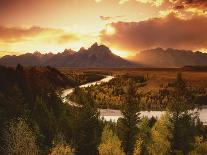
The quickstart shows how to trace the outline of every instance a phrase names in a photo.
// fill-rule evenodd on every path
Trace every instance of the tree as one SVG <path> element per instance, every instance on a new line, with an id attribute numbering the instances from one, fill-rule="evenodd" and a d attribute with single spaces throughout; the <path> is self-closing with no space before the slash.
<path id="1" fill-rule="evenodd" d="M 119 122 L 118 123 L 118 128 L 120 140 L 122 141 L 122 147 L 126 155 L 132 155 L 134 151 L 134 147 L 136 142 L 136 139 L 138 131 L 137 125 L 139 121 L 139 111 L 138 107 L 139 101 L 139 97 L 137 97 L 135 86 L 135 83 L 131 81 L 128 81 L 127 87 L 127 91 L 125 99 L 125 104 L 123 104 L 123 107 L 121 111 L 123 116 L 123 118 L 120 118 Z"/>
<path id="2" fill-rule="evenodd" d="M 84 106 L 80 107 L 79 108 L 76 118 L 76 127 L 74 127 L 74 131 L 75 135 L 74 139 L 75 145 L 75 150 L 77 155 L 93 155 L 97 154 L 98 150 L 97 149 L 101 139 L 101 129 L 102 131 L 101 123 L 99 119 L 99 113 L 97 108 L 96 107 L 94 102 L 91 97 L 87 92 L 79 91 L 79 98 L 77 99 L 78 103 L 79 104 Z"/>
<path id="3" fill-rule="evenodd" d="M 142 118 L 138 126 L 138 130 L 139 130 L 135 146 L 134 155 L 147 155 L 149 154 L 148 150 L 149 148 L 150 143 L 151 145 L 151 133 L 150 122 L 148 118 L 147 117 L 143 117 L 145 118 Z"/>
<path id="4" fill-rule="evenodd" d="M 192 150 L 195 134 L 196 136 L 196 124 L 198 121 L 198 115 L 194 111 L 190 111 L 190 109 L 194 108 L 193 100 L 194 100 L 193 94 L 191 92 L 187 87 L 185 82 L 182 77 L 182 74 L 178 74 L 177 77 L 176 81 L 172 84 L 173 88 L 170 92 L 169 95 L 169 104 L 168 109 L 170 113 L 170 120 L 174 127 L 173 132 L 172 147 L 172 151 L 175 155 L 176 152 L 181 152 L 184 154 L 188 154 L 190 150 Z"/>
<path id="5" fill-rule="evenodd" d="M 207 141 L 202 138 L 204 137 L 196 137 L 195 139 L 194 150 L 189 153 L 189 155 L 206 155 L 207 153 Z"/>
<path id="6" fill-rule="evenodd" d="M 74 155 L 73 151 L 70 147 L 70 146 L 65 145 L 61 144 L 57 144 L 57 145 L 53 147 L 50 154 L 48 155 Z"/>
<path id="7" fill-rule="evenodd" d="M 121 142 L 118 137 L 110 128 L 109 125 L 106 125 L 103 130 L 102 134 L 101 143 L 98 148 L 99 150 L 99 154 L 102 155 L 124 155 L 124 153 L 122 149 L 121 148 Z"/>
<path id="8" fill-rule="evenodd" d="M 17 64 L 16 69 L 16 71 L 22 72 L 24 69 L 22 65 L 21 64 Z"/>
<path id="9" fill-rule="evenodd" d="M 71 148 L 70 147 L 70 146 L 65 145 L 61 144 L 57 144 L 57 145 L 53 147 L 50 154 L 48 155 L 74 155 L 74 154 Z"/>
<path id="10" fill-rule="evenodd" d="M 170 117 L 169 113 L 165 113 L 167 114 L 162 115 L 160 119 L 157 121 L 152 129 L 151 133 L 152 137 L 152 143 L 150 147 L 150 154 L 153 155 L 166 155 L 171 154 L 172 150 L 171 145 L 172 147 L 171 141 L 173 137 L 172 130 L 173 132 L 173 125 L 170 121 Z"/>
<path id="11" fill-rule="evenodd" d="M 60 133 L 55 137 L 55 138 L 53 142 L 54 144 L 54 145 L 51 150 L 49 155 L 74 155 L 74 150 L 69 146 L 65 140 L 64 135 Z"/>
<path id="12" fill-rule="evenodd" d="M 18 120 L 12 120 L 8 125 L 8 126 L 4 132 L 3 138 L 4 144 L 3 150 L 6 155 L 37 155 L 38 153 L 38 147 L 36 143 L 36 138 L 32 131 L 29 127 L 24 119 L 20 118 L 16 119 Z"/>

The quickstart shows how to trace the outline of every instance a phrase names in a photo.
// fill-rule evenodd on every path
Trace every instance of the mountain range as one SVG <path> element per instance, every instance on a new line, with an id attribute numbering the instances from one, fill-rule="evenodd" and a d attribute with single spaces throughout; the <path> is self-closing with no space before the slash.
<path id="1" fill-rule="evenodd" d="M 11 66 L 15 66 L 19 63 L 25 66 L 43 66 L 64 67 L 82 67 L 86 68 L 101 67 L 137 67 L 141 66 L 137 64 L 124 59 L 112 53 L 110 49 L 107 46 L 103 45 L 99 45 L 96 43 L 89 48 L 88 49 L 82 48 L 77 52 L 74 51 L 70 49 L 65 49 L 64 52 L 55 54 L 50 53 L 46 54 L 41 54 L 40 52 L 28 53 L 22 55 L 16 56 L 15 55 L 11 56 L 8 55 L 1 58 L 0 60 L 0 64 L 2 65 Z"/>
<path id="2" fill-rule="evenodd" d="M 116 68 L 127 67 L 131 68 L 132 67 L 146 67 L 169 68 L 174 68 L 188 66 L 207 66 L 207 53 L 203 53 L 198 51 L 194 52 L 189 50 L 181 50 L 169 48 L 167 49 L 158 48 L 147 50 L 142 51 L 133 57 L 129 57 L 125 59 L 118 56 L 111 52 L 111 51 L 107 46 L 103 45 L 99 45 L 96 43 L 87 49 L 82 48 L 77 52 L 70 49 L 65 49 L 62 53 L 52 54 L 54 53 L 41 54 L 40 52 L 28 53 L 17 56 L 13 55 L 14 56 L 8 55 L 0 58 L 0 64 L 8 66 L 15 66 L 19 63 L 25 66 L 41 66 L 64 67 L 72 67 L 91 68 L 95 68 L 97 67 L 102 68 L 106 67 L 107 68 L 112 67 Z"/>
<path id="3" fill-rule="evenodd" d="M 138 63 L 141 64 L 146 67 L 170 68 L 174 68 L 188 66 L 207 66 L 207 53 L 203 53 L 198 51 L 194 52 L 189 50 L 181 50 L 169 48 L 165 50 L 161 48 L 157 48 L 155 49 L 145 50 L 132 57 L 131 57 L 127 59 Z"/>

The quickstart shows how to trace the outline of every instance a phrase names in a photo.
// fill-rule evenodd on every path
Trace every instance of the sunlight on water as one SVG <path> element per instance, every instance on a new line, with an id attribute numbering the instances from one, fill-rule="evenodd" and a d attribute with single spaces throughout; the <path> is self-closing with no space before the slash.
<path id="1" fill-rule="evenodd" d="M 101 118 L 105 119 L 107 121 L 117 122 L 117 121 L 121 116 L 122 118 L 121 112 L 120 110 L 116 110 L 104 109 L 100 109 L 100 112 Z M 165 111 L 141 111 L 140 114 L 141 119 L 143 117 L 149 117 L 147 118 L 155 117 L 159 119 L 160 118 L 162 114 L 164 114 Z M 200 120 L 205 124 L 203 125 L 207 125 L 207 107 L 203 107 L 205 108 L 198 110 Z"/>

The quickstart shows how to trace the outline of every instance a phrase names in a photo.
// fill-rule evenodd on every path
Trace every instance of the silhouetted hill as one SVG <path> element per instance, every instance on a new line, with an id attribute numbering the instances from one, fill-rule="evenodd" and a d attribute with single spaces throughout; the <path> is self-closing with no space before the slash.
<path id="1" fill-rule="evenodd" d="M 36 52 L 32 54 L 30 53 L 25 54 L 18 56 L 5 56 L 0 59 L 0 64 L 10 66 L 15 66 L 19 63 L 26 66 L 35 66 L 33 65 L 45 66 L 49 65 L 55 67 L 85 67 L 89 68 L 102 67 L 139 67 L 140 65 L 133 63 L 122 58 L 112 53 L 110 49 L 107 47 L 103 45 L 99 45 L 96 43 L 89 48 L 87 49 L 82 48 L 77 52 L 70 50 L 66 49 L 64 52 L 56 54 L 43 54 Z"/>
<path id="2" fill-rule="evenodd" d="M 207 65 L 207 55 L 206 53 L 198 52 L 200 51 L 194 52 L 186 50 L 182 50 L 172 49 L 170 48 L 165 50 L 161 48 L 157 48 L 155 49 L 154 49 L 142 51 L 140 53 L 135 56 L 130 58 L 130 60 L 132 60 L 141 64 L 145 66 L 154 67 L 164 67 L 168 68 L 173 67 L 194 66 L 203 66 Z"/>
<path id="3" fill-rule="evenodd" d="M 76 81 L 70 79 L 59 71 L 57 69 L 49 67 L 23 67 L 19 65 L 15 68 L 4 67 L 6 66 L 0 66 L 0 85 L 1 85 L 0 89 L 0 93 L 4 92 L 7 93 L 11 88 L 16 87 L 22 91 L 26 94 L 41 94 L 48 91 L 48 92 L 52 90 L 54 91 L 58 88 L 69 87 L 78 85 Z"/>

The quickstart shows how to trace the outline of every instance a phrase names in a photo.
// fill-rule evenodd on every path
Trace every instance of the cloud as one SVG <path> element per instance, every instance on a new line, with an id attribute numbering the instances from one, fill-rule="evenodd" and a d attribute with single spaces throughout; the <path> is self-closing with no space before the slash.
<path id="1" fill-rule="evenodd" d="M 115 21 L 116 19 L 116 21 L 121 19 L 120 18 L 124 17 L 124 15 L 121 15 L 117 16 L 100 16 L 100 19 L 104 21 L 113 21 L 111 20 Z"/>
<path id="2" fill-rule="evenodd" d="M 19 27 L 8 27 L 0 26 L 0 43 L 5 43 L 9 44 L 10 43 L 17 43 L 21 42 L 38 40 L 44 42 L 60 44 L 64 44 L 68 42 L 80 40 L 80 37 L 74 33 L 68 33 L 61 29 L 46 28 L 38 27 L 23 28 Z"/>
<path id="3" fill-rule="evenodd" d="M 31 39 L 40 35 L 46 35 L 46 34 L 50 35 L 63 33 L 63 30 L 59 29 L 44 28 L 38 27 L 23 28 L 21 27 L 8 27 L 0 26 L 0 42 L 4 42 L 9 43 L 25 41 Z"/>
<path id="4" fill-rule="evenodd" d="M 100 16 L 100 19 L 103 20 L 108 21 L 106 20 L 111 20 L 112 18 L 113 17 L 105 16 Z"/>
<path id="5" fill-rule="evenodd" d="M 158 7 L 162 5 L 165 1 L 166 0 L 135 0 L 142 3 L 148 3 Z"/>
<path id="6" fill-rule="evenodd" d="M 177 10 L 184 10 L 185 12 L 189 12 L 193 14 L 202 15 L 207 15 L 207 0 L 172 0 L 170 1 L 172 4 L 174 9 Z"/>
<path id="7" fill-rule="evenodd" d="M 144 21 L 136 22 L 122 22 L 112 23 L 109 25 L 115 29 L 115 33 L 112 35 L 107 34 L 106 30 L 103 30 L 100 35 L 102 41 L 110 46 L 124 50 L 130 50 L 136 52 L 140 50 L 159 47 L 166 48 L 190 49 L 194 50 L 198 50 L 203 48 L 207 48 L 207 33 L 206 29 L 207 25 L 207 17 L 203 16 L 194 16 L 190 19 L 182 19 L 178 17 L 173 14 L 168 15 L 168 16 L 160 18 L 155 18 Z"/>
<path id="8" fill-rule="evenodd" d="M 183 8 L 188 7 L 198 8 L 203 9 L 207 9 L 207 1 L 205 0 L 171 0 L 171 2 L 175 4 L 178 8 L 182 8 L 183 6 Z"/>
<path id="9" fill-rule="evenodd" d="M 81 39 L 78 35 L 74 34 L 66 34 L 64 35 L 60 35 L 62 36 L 58 37 L 57 41 L 59 44 L 63 44 L 67 43 L 71 41 L 77 41 Z"/>
<path id="10" fill-rule="evenodd" d="M 97 35 L 93 34 L 83 34 L 79 32 L 73 31 L 66 31 L 62 29 L 51 28 L 39 27 L 32 27 L 28 28 L 20 27 L 12 27 L 0 26 L 0 45 L 1 51 L 21 51 L 25 52 L 32 51 L 36 51 L 36 50 L 44 52 L 53 51 L 61 51 L 65 48 L 68 47 L 77 50 L 81 47 L 90 45 L 98 39 Z M 6 52 L 2 53 L 0 53 L 0 55 L 4 55 Z"/>

